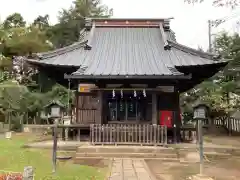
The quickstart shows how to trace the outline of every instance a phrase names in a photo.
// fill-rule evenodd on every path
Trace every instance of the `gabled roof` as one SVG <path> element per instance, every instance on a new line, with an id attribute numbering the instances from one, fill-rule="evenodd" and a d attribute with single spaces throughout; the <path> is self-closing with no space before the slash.
<path id="1" fill-rule="evenodd" d="M 53 105 L 56 105 L 62 108 L 64 108 L 65 107 L 63 103 L 62 103 L 58 100 L 54 100 L 50 101 L 46 106 L 45 104 L 44 108 L 47 108 Z"/>
<path id="2" fill-rule="evenodd" d="M 161 76 L 165 78 L 169 77 L 180 78 L 189 78 L 189 77 L 178 71 L 178 67 L 197 66 L 216 64 L 226 65 L 227 62 L 217 61 L 215 55 L 195 50 L 177 43 L 174 35 L 169 26 L 169 19 L 95 19 L 88 21 L 86 28 L 81 33 L 81 40 L 73 45 L 55 51 L 39 54 L 41 61 L 29 60 L 29 62 L 35 64 L 59 66 L 70 66 L 79 67 L 79 69 L 66 78 L 107 78 L 111 77 L 118 78 L 127 77 L 132 78 L 147 77 L 149 76 L 159 78 Z"/>

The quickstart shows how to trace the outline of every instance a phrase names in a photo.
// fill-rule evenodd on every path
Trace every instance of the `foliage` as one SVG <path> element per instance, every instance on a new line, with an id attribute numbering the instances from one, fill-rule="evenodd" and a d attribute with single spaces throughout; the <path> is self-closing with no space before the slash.
<path id="1" fill-rule="evenodd" d="M 21 14 L 17 13 L 13 13 L 13 14 L 8 16 L 3 23 L 4 28 L 7 29 L 14 28 L 25 27 L 26 23 L 23 18 Z"/>
<path id="2" fill-rule="evenodd" d="M 73 2 L 73 6 L 68 9 L 63 9 L 60 13 L 58 19 L 59 19 L 59 23 L 55 25 L 47 31 L 48 36 L 53 43 L 55 47 L 62 47 L 70 44 L 79 40 L 79 34 L 80 30 L 84 27 L 84 18 L 89 17 L 107 17 L 111 15 L 111 9 L 109 12 L 107 6 L 103 5 L 102 5 L 100 0 L 92 0 L 88 1 L 84 0 L 76 0 Z"/>
<path id="3" fill-rule="evenodd" d="M 240 98 L 240 72 L 240 37 L 238 34 L 230 35 L 226 33 L 222 33 L 217 36 L 214 43 L 214 50 L 219 54 L 225 59 L 231 59 L 228 65 L 221 71 L 213 77 L 199 85 L 193 89 L 186 93 L 182 95 L 181 99 L 181 103 L 183 110 L 187 116 L 191 115 L 192 111 L 190 106 L 188 105 L 199 99 L 205 101 L 211 108 L 212 115 L 215 116 L 221 114 L 227 114 L 240 108 L 239 106 Z"/>
<path id="4" fill-rule="evenodd" d="M 49 22 L 49 15 L 41 16 L 40 14 L 34 21 L 32 25 L 38 28 L 43 31 L 50 27 Z"/>
<path id="5" fill-rule="evenodd" d="M 21 27 L 19 28 L 12 28 L 5 31 L 6 34 L 4 38 L 3 47 L 3 51 L 2 53 L 6 56 L 27 56 L 32 55 L 32 53 L 40 52 L 49 50 L 51 47 L 47 42 L 47 38 L 45 34 L 42 31 L 35 27 L 31 27 L 25 28 L 26 27 Z"/>
<path id="6" fill-rule="evenodd" d="M 92 0 L 88 1 L 82 0 L 75 0 L 71 8 L 62 10 L 59 14 L 59 22 L 55 25 L 51 26 L 49 22 L 49 15 L 39 16 L 28 26 L 20 13 L 13 13 L 6 18 L 0 26 L 0 98 L 1 112 L 7 117 L 11 116 L 12 122 L 8 121 L 18 126 L 22 124 L 24 116 L 38 117 L 44 106 L 53 100 L 61 102 L 66 108 L 73 102 L 73 92 L 51 81 L 28 64 L 26 62 L 26 58 L 35 58 L 37 52 L 43 52 L 68 45 L 78 40 L 80 31 L 84 26 L 84 18 L 89 17 L 110 16 L 112 10 L 108 11 L 108 8 L 99 1 L 101 0 Z"/>

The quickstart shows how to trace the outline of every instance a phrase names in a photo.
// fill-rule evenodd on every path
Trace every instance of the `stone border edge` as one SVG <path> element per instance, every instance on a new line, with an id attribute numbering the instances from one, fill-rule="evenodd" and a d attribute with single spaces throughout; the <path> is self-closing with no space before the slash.
<path id="1" fill-rule="evenodd" d="M 142 159 L 142 164 L 143 162 L 144 167 L 150 176 L 151 180 L 157 180 L 157 178 L 156 177 L 150 169 L 145 160 L 146 159 Z"/>

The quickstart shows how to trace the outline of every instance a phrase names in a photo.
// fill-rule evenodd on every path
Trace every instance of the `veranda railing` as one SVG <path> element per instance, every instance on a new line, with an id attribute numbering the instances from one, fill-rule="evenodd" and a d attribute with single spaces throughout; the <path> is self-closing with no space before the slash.
<path id="1" fill-rule="evenodd" d="M 166 145 L 167 143 L 167 127 L 165 126 L 156 125 L 142 124 L 108 124 L 104 125 L 98 124 L 93 124 L 91 125 L 90 126 L 90 142 L 94 145 L 100 144 L 105 145 L 109 144 L 120 145 L 120 144 L 125 145 Z"/>

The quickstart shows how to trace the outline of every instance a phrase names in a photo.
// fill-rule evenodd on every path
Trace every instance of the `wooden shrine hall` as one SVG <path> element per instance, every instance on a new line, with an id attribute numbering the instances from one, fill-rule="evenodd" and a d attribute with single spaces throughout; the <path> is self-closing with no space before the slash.
<path id="1" fill-rule="evenodd" d="M 36 67 L 41 71 L 51 78 L 55 79 L 59 83 L 67 86 L 69 81 L 71 84 L 71 89 L 77 90 L 75 107 L 76 111 L 76 118 L 73 124 L 82 124 L 91 126 L 90 130 L 91 136 L 91 142 L 96 143 L 99 141 L 108 143 L 115 142 L 145 142 L 145 144 L 152 144 L 149 142 L 163 143 L 163 139 L 175 129 L 175 136 L 180 137 L 181 117 L 179 101 L 179 94 L 192 88 L 206 79 L 212 76 L 227 64 L 220 56 L 196 50 L 177 43 L 175 35 L 170 26 L 170 19 L 127 19 L 94 18 L 90 19 L 86 19 L 85 26 L 80 33 L 80 38 L 78 42 L 66 47 L 52 51 L 38 54 L 38 59 L 29 59 L 28 62 Z"/>

